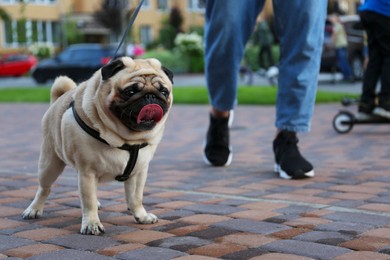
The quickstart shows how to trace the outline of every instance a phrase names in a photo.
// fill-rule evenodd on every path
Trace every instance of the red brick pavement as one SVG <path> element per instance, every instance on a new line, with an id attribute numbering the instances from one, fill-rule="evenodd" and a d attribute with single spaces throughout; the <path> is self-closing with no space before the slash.
<path id="1" fill-rule="evenodd" d="M 126 210 L 122 185 L 118 183 L 110 183 L 99 186 L 99 197 L 103 207 L 99 214 L 107 232 L 100 236 L 86 236 L 78 234 L 81 218 L 75 170 L 68 168 L 55 184 L 45 208 L 44 216 L 37 220 L 24 220 L 19 216 L 34 196 L 37 184 L 36 171 L 41 139 L 40 120 L 48 104 L 0 104 L 0 258 L 8 257 L 38 259 L 239 259 L 390 259 L 390 125 L 357 125 L 349 134 L 341 135 L 332 130 L 332 119 L 340 107 L 336 104 L 316 106 L 311 134 L 301 136 L 300 146 L 303 153 L 315 164 L 316 177 L 308 180 L 290 181 L 280 179 L 272 172 L 273 158 L 271 143 L 274 135 L 274 107 L 240 106 L 236 110 L 234 123 L 231 134 L 234 156 L 231 166 L 224 168 L 206 167 L 202 161 L 202 145 L 208 121 L 207 106 L 174 106 L 168 122 L 163 140 L 151 164 L 144 199 L 145 208 L 159 216 L 159 222 L 152 225 L 137 225 Z"/>

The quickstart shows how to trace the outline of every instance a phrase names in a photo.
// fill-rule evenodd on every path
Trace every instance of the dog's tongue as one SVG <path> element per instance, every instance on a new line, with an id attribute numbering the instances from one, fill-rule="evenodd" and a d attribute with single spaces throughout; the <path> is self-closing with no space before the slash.
<path id="1" fill-rule="evenodd" d="M 162 119 L 163 115 L 163 111 L 161 107 L 159 105 L 155 104 L 149 104 L 145 106 L 144 106 L 139 113 L 137 119 L 137 124 L 140 124 L 142 120 L 143 121 L 148 121 L 152 120 L 156 122 L 158 122 Z"/>

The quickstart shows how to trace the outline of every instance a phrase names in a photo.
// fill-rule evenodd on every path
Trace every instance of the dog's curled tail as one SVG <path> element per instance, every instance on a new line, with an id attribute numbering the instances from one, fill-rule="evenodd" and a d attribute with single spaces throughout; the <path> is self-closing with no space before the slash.
<path id="1" fill-rule="evenodd" d="M 61 96 L 66 92 L 76 87 L 77 86 L 76 84 L 73 80 L 66 76 L 60 76 L 56 78 L 51 89 L 51 97 L 50 102 L 51 104 L 54 102 Z"/>

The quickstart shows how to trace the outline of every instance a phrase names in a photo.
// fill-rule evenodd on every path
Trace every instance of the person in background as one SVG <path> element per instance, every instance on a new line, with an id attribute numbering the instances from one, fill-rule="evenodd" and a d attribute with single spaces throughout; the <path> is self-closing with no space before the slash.
<path id="1" fill-rule="evenodd" d="M 329 17 L 333 25 L 332 38 L 332 42 L 335 48 L 337 64 L 343 75 L 343 81 L 349 82 L 353 82 L 354 80 L 353 72 L 348 59 L 348 45 L 347 36 L 344 27 L 341 22 L 339 17 L 337 14 L 333 14 Z"/>
<path id="2" fill-rule="evenodd" d="M 272 0 L 275 17 L 275 27 L 280 43 L 280 54 L 278 88 L 276 107 L 276 134 L 273 143 L 273 149 L 275 161 L 275 171 L 279 173 L 280 177 L 287 179 L 301 179 L 315 176 L 313 165 L 299 152 L 297 133 L 310 131 L 313 112 L 323 43 L 327 4 L 327 0 L 318 0 L 314 1 L 300 0 L 289 1 L 283 0 Z M 232 160 L 232 149 L 230 145 L 229 128 L 233 118 L 233 111 L 236 105 L 238 73 L 245 46 L 254 29 L 257 17 L 263 8 L 265 0 L 207 0 L 205 15 L 205 68 L 207 84 L 211 106 L 209 122 L 204 149 L 204 161 L 208 164 L 214 166 L 228 166 Z"/>
<path id="3" fill-rule="evenodd" d="M 367 34 L 368 52 L 368 62 L 367 67 L 364 73 L 362 88 L 362 92 L 358 108 L 358 116 L 362 118 L 369 117 L 372 113 L 390 119 L 390 0 L 366 0 L 364 4 L 359 9 L 359 13 L 364 28 Z M 377 96 L 376 92 L 376 87 L 379 80 L 380 80 L 381 87 Z"/>
<path id="4" fill-rule="evenodd" d="M 264 19 L 262 15 L 259 16 L 259 21 L 257 25 L 257 30 L 255 31 L 257 40 L 259 45 L 259 54 L 258 59 L 259 63 L 259 67 L 263 69 L 267 69 L 272 66 L 274 65 L 274 61 L 272 51 L 272 47 L 274 42 L 274 38 L 272 33 L 269 27 L 267 20 Z"/>

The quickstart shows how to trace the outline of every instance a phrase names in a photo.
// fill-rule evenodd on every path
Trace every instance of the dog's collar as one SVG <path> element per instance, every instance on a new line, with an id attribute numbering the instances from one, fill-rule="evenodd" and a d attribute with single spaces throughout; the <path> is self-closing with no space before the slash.
<path id="1" fill-rule="evenodd" d="M 129 159 L 127 163 L 126 167 L 122 175 L 118 175 L 115 179 L 118 181 L 126 181 L 129 177 L 135 166 L 138 157 L 139 149 L 146 147 L 149 144 L 145 143 L 141 143 L 143 144 L 139 144 L 133 145 L 125 144 L 120 147 L 117 147 L 118 149 L 125 150 L 129 152 Z M 74 117 L 76 121 L 83 130 L 90 135 L 101 142 L 106 144 L 109 145 L 107 141 L 100 137 L 100 136 L 99 132 L 93 129 L 86 124 L 80 117 L 77 112 L 75 108 L 74 101 L 72 101 L 69 106 L 73 109 L 72 110 Z"/>

